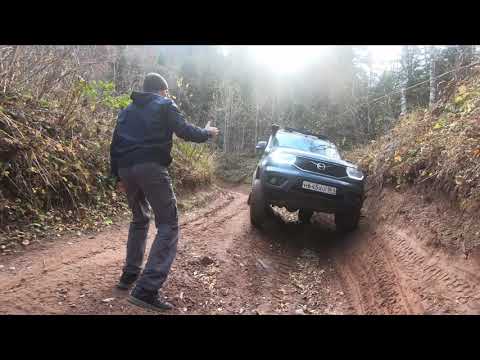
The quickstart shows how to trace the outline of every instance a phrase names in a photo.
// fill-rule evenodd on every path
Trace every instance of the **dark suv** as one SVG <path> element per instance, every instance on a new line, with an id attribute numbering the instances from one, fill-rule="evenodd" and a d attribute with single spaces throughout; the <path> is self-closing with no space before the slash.
<path id="1" fill-rule="evenodd" d="M 260 227 L 272 212 L 271 205 L 285 208 L 291 212 L 299 211 L 298 217 L 300 222 L 309 223 L 314 212 L 334 213 L 337 230 L 342 231 L 352 231 L 357 227 L 364 198 L 364 176 L 357 166 L 342 159 L 335 145 L 325 137 L 308 132 L 289 128 L 281 128 L 274 125 L 268 142 L 260 141 L 257 145 L 257 151 L 264 151 L 261 159 L 253 175 L 252 188 L 248 201 L 250 208 L 251 223 L 255 226 Z"/>

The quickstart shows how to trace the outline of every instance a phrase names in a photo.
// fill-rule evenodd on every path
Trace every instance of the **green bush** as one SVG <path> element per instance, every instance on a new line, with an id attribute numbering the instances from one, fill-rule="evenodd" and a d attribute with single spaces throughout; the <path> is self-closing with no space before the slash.
<path id="1" fill-rule="evenodd" d="M 115 86 L 113 82 L 95 81 L 87 82 L 83 80 L 80 80 L 79 85 L 81 89 L 81 95 L 89 100 L 93 104 L 99 103 L 111 110 L 119 110 L 124 108 L 128 106 L 131 102 L 130 96 L 128 94 L 114 95 L 115 91 Z"/>

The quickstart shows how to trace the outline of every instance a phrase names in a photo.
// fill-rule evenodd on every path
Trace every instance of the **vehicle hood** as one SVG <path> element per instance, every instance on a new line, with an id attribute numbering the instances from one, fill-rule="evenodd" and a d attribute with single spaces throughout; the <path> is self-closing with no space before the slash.
<path id="1" fill-rule="evenodd" d="M 357 168 L 357 165 L 342 159 L 337 159 L 313 153 L 295 149 L 291 148 L 277 148 L 272 151 L 273 152 L 280 152 L 292 154 L 296 156 L 301 156 L 315 160 L 328 162 L 349 167 Z"/>

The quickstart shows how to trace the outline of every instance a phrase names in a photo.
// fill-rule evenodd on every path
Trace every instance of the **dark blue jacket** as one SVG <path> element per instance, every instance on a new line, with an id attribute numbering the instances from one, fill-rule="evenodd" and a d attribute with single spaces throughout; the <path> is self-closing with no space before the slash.
<path id="1" fill-rule="evenodd" d="M 152 93 L 133 92 L 131 96 L 133 102 L 119 113 L 110 149 L 111 163 L 111 175 L 118 178 L 118 169 L 140 163 L 149 162 L 155 162 L 168 167 L 172 161 L 170 153 L 172 146 L 172 133 L 185 140 L 199 143 L 207 141 L 209 137 L 208 131 L 187 123 L 175 104 L 171 99 Z"/>

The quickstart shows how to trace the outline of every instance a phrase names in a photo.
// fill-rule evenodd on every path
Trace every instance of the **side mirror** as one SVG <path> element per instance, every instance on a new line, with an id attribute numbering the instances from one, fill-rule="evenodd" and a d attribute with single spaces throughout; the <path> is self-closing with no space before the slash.
<path id="1" fill-rule="evenodd" d="M 256 146 L 256 150 L 257 152 L 264 151 L 267 145 L 267 142 L 265 141 L 259 141 Z"/>

